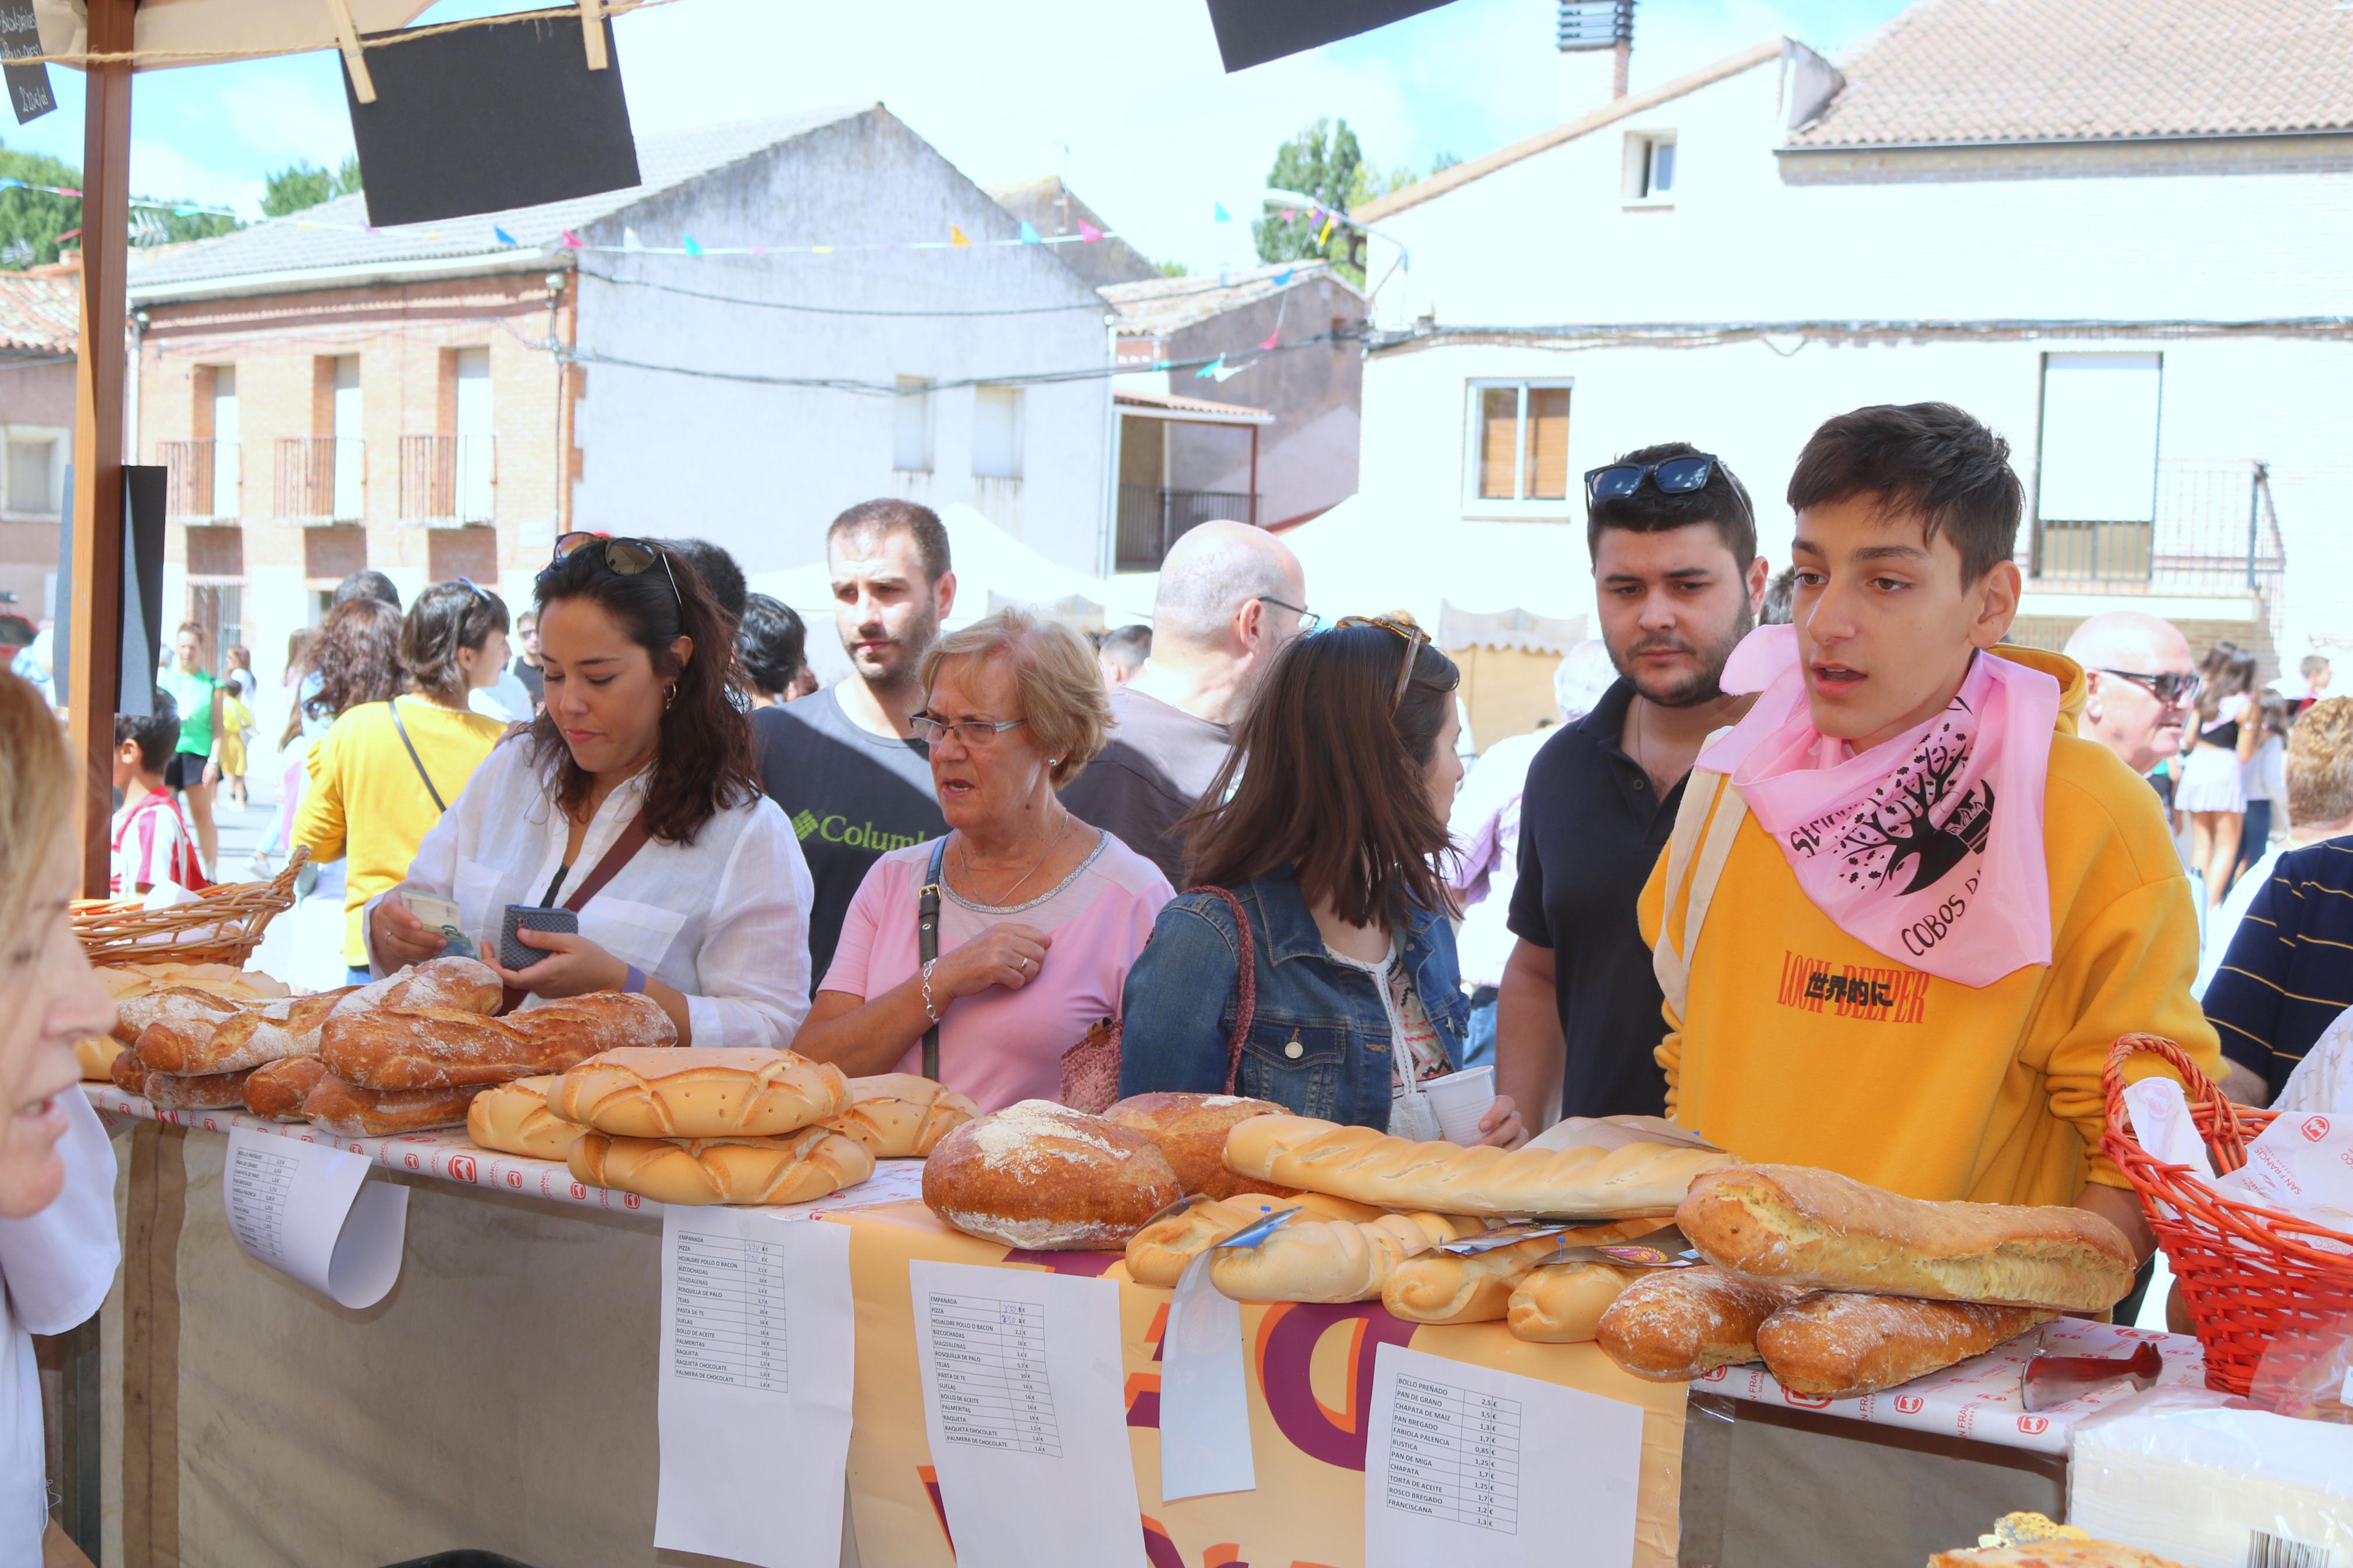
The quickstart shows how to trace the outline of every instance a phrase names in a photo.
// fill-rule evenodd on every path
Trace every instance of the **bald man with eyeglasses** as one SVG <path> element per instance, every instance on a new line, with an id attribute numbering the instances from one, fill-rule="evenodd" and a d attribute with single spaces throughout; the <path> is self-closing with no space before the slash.
<path id="1" fill-rule="evenodd" d="M 2200 680 L 2188 639 L 2172 623 L 2141 611 L 2122 609 L 2094 616 L 2076 627 L 2063 651 L 2085 671 L 2087 697 L 2080 734 L 2108 748 L 2135 773 L 2144 776 L 2182 750 L 2184 727 L 2196 705 Z"/>

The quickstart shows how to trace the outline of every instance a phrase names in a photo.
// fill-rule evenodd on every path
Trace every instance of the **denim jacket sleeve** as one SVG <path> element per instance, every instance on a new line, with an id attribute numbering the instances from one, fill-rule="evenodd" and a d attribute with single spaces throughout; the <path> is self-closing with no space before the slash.
<path id="1" fill-rule="evenodd" d="M 1221 1092 L 1227 1088 L 1229 1023 L 1237 990 L 1238 947 L 1230 912 L 1221 901 L 1207 895 L 1177 898 L 1160 909 L 1150 941 L 1130 971 L 1123 994 L 1121 1095 L 1153 1091 Z"/>

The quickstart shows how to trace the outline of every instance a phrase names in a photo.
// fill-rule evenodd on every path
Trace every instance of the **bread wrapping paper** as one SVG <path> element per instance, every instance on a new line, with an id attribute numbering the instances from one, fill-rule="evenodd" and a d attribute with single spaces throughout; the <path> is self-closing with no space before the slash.
<path id="1" fill-rule="evenodd" d="M 1811 1411 L 1836 1417 L 1975 1440 L 2007 1447 L 2064 1455 L 2075 1425 L 2136 1396 L 2130 1382 L 2114 1381 L 2044 1413 L 2027 1413 L 2022 1397 L 2022 1370 L 2039 1347 L 2057 1355 L 2123 1358 L 2143 1342 L 2157 1342 L 2163 1361 L 2158 1387 L 2203 1386 L 2203 1353 L 2196 1339 L 2063 1317 L 1979 1355 L 1901 1385 L 1865 1395 L 1836 1399 L 1788 1391 L 1759 1363 L 1715 1368 L 1692 1383 L 1691 1389 L 1760 1404 Z"/>

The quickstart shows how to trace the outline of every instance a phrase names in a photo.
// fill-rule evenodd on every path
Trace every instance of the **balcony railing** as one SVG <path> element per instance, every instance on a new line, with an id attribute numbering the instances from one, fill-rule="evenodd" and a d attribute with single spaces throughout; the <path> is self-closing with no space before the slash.
<path id="1" fill-rule="evenodd" d="M 399 510 L 401 521 L 444 527 L 487 524 L 494 521 L 495 437 L 489 436 L 430 435 L 400 437 Z"/>
<path id="2" fill-rule="evenodd" d="M 158 459 L 167 469 L 167 516 L 177 522 L 235 523 L 241 518 L 241 449 L 238 443 L 211 439 L 165 440 L 157 443 Z"/>
<path id="3" fill-rule="evenodd" d="M 280 521 L 311 525 L 360 522 L 364 515 L 365 447 L 359 437 L 281 437 L 276 444 L 276 516 Z"/>
<path id="4" fill-rule="evenodd" d="M 1175 541 L 1202 522 L 1219 519 L 1257 524 L 1260 497 L 1238 492 L 1214 492 L 1123 484 L 1119 491 L 1115 561 L 1117 570 L 1156 571 Z"/>
<path id="5" fill-rule="evenodd" d="M 2021 563 L 2037 584 L 2076 591 L 2185 595 L 2253 593 L 2274 598 L 2286 567 L 2266 463 L 2168 462 L 2158 465 L 2152 519 L 2142 521 L 2084 521 L 2039 518 Z"/>

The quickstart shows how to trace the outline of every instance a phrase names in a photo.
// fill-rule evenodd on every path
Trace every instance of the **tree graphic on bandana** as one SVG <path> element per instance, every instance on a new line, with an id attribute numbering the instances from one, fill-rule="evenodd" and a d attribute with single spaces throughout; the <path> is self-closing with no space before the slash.
<path id="1" fill-rule="evenodd" d="M 1945 718 L 1902 765 L 1873 792 L 1873 804 L 1865 805 L 1838 842 L 1851 886 L 1891 888 L 1905 895 L 1930 888 L 1987 843 L 1995 796 L 1990 781 L 1984 781 L 1947 809 L 1939 811 L 1967 768 L 1974 735 L 1967 708 L 1957 700 Z M 1908 861 L 1911 879 L 1896 887 Z"/>

